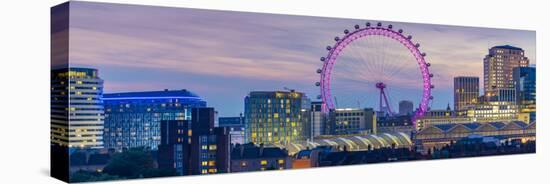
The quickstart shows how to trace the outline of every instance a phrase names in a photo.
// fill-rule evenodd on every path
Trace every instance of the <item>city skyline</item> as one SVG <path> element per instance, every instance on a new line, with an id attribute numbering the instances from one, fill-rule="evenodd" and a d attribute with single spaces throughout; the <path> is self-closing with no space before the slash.
<path id="1" fill-rule="evenodd" d="M 51 176 L 67 182 L 81 182 L 160 177 L 199 175 L 321 167 L 514 154 L 536 153 L 536 67 L 534 31 L 483 28 L 282 15 L 70 1 L 52 8 L 51 37 L 51 125 L 50 130 Z"/>
<path id="2" fill-rule="evenodd" d="M 105 81 L 105 93 L 137 91 L 156 91 L 166 89 L 188 89 L 202 97 L 212 106 L 219 110 L 221 116 L 236 116 L 244 110 L 243 98 L 251 91 L 266 91 L 283 90 L 285 86 L 303 92 L 313 100 L 319 93 L 319 89 L 313 84 L 320 79 L 314 71 L 322 66 L 318 59 L 326 54 L 325 46 L 334 44 L 333 37 L 342 35 L 345 28 L 351 29 L 353 24 L 364 24 L 365 20 L 327 18 L 265 14 L 234 12 L 143 6 L 100 4 L 78 2 L 72 4 L 71 23 L 70 57 L 71 67 L 96 67 Z M 432 65 L 431 69 L 435 75 L 433 83 L 437 86 L 433 91 L 434 101 L 432 108 L 444 108 L 449 103 L 453 104 L 452 79 L 457 76 L 474 76 L 483 77 L 483 59 L 491 46 L 508 44 L 523 48 L 532 65 L 536 65 L 535 50 L 535 31 L 526 31 L 390 22 L 382 22 L 404 29 L 405 34 L 413 34 L 413 40 L 422 44 L 421 49 L 428 54 L 427 59 Z M 394 109 L 399 100 L 412 100 L 416 107 L 419 99 L 394 98 Z M 220 90 L 225 92 L 223 96 L 218 95 Z"/>

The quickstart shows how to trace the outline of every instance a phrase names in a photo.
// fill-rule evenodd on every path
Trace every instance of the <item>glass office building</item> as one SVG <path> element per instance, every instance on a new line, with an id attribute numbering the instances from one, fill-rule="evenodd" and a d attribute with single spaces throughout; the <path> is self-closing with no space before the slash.
<path id="1" fill-rule="evenodd" d="M 336 109 L 329 112 L 329 119 L 327 123 L 328 133 L 331 135 L 338 135 L 361 134 L 365 135 L 368 134 L 376 133 L 376 125 L 377 123 L 375 111 L 371 108 L 355 109 L 349 108 L 344 109 Z"/>
<path id="2" fill-rule="evenodd" d="M 536 69 L 533 67 L 516 67 L 513 74 L 516 88 L 516 96 L 517 104 L 521 113 L 529 113 L 530 121 L 536 121 Z"/>
<path id="3" fill-rule="evenodd" d="M 105 104 L 105 127 L 104 140 L 107 148 L 112 148 L 119 150 L 126 148 L 139 147 L 147 147 L 156 150 L 160 142 L 160 122 L 166 120 L 191 120 L 191 109 L 195 107 L 206 107 L 206 101 L 197 95 L 187 90 L 165 90 L 163 91 L 133 92 L 105 94 L 103 99 Z"/>
<path id="4" fill-rule="evenodd" d="M 472 105 L 474 105 L 478 103 L 479 91 L 479 77 L 471 76 L 458 76 L 460 77 L 455 77 L 453 82 L 454 88 L 454 110 L 456 111 L 461 110 L 467 106 Z"/>
<path id="5" fill-rule="evenodd" d="M 304 112 L 308 112 L 311 105 L 310 101 L 303 93 L 292 91 L 256 91 L 249 94 L 245 99 L 245 142 L 252 142 L 256 144 L 268 144 L 287 143 L 300 140 L 305 140 L 307 133 L 305 129 L 308 117 L 304 117 Z"/>

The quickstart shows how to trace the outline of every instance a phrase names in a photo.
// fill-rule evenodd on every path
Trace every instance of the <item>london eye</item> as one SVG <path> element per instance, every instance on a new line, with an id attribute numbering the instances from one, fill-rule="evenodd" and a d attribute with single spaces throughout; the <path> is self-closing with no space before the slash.
<path id="1" fill-rule="evenodd" d="M 317 97 L 323 101 L 322 112 L 328 112 L 337 108 L 364 107 L 377 107 L 376 110 L 390 116 L 398 115 L 395 109 L 397 100 L 411 100 L 417 104 L 415 110 L 410 114 L 413 125 L 418 118 L 422 117 L 429 107 L 432 96 L 431 91 L 434 87 L 430 79 L 434 76 L 429 70 L 430 64 L 425 60 L 426 54 L 420 51 L 420 44 L 414 43 L 411 35 L 405 36 L 403 29 L 395 30 L 392 25 L 383 26 L 381 22 L 373 25 L 367 22 L 364 26 L 356 25 L 350 30 L 344 30 L 342 36 L 334 38 L 335 43 L 326 47 L 327 55 L 320 58 L 323 67 L 317 70 L 321 80 L 315 84 L 320 87 L 320 95 Z"/>

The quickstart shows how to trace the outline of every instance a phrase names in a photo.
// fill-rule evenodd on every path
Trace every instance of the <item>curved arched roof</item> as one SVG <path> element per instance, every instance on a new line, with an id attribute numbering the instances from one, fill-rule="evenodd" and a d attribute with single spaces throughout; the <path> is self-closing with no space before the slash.
<path id="1" fill-rule="evenodd" d="M 314 148 L 318 146 L 345 147 L 350 151 L 363 151 L 368 149 L 369 145 L 373 149 L 388 147 L 394 145 L 398 148 L 407 148 L 413 145 L 408 134 L 398 132 L 396 133 L 389 133 L 375 134 L 356 136 L 338 137 L 317 139 L 313 141 L 307 141 L 285 144 L 287 145 L 274 145 L 282 148 L 286 148 L 290 154 L 294 154 L 302 150 Z"/>

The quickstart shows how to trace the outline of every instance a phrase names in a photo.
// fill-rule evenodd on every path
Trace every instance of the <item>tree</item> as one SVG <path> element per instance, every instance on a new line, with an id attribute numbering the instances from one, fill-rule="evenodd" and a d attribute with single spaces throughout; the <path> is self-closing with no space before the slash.
<path id="1" fill-rule="evenodd" d="M 121 153 L 114 155 L 112 159 L 104 169 L 103 172 L 112 175 L 117 175 L 122 177 L 131 178 L 137 178 L 144 177 L 144 173 L 149 170 L 154 168 L 154 162 L 150 152 L 145 150 L 141 148 L 133 148 Z"/>

